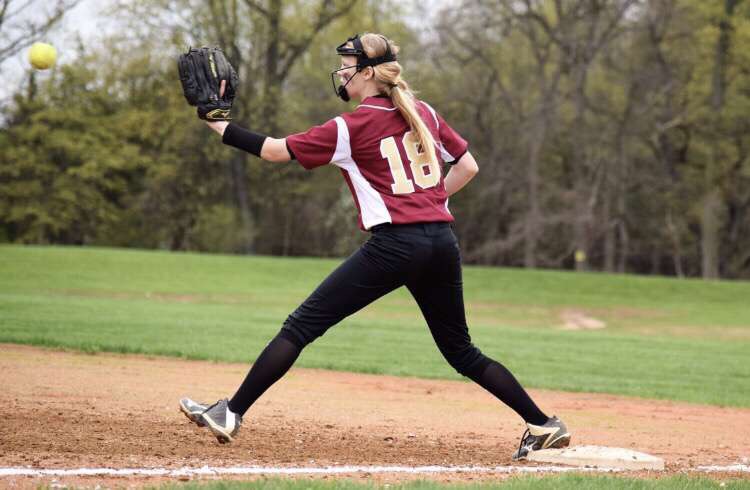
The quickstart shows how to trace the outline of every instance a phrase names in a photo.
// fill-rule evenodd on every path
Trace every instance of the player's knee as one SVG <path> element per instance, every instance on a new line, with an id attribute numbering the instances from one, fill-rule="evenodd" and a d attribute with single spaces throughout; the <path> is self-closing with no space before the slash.
<path id="1" fill-rule="evenodd" d="M 472 379 L 480 375 L 486 368 L 491 361 L 476 347 L 471 343 L 461 348 L 454 350 L 441 350 L 448 363 L 460 374 Z"/>
<path id="2" fill-rule="evenodd" d="M 321 333 L 302 322 L 298 321 L 293 314 L 288 316 L 283 325 L 279 334 L 294 344 L 299 348 L 302 349 L 322 335 Z"/>

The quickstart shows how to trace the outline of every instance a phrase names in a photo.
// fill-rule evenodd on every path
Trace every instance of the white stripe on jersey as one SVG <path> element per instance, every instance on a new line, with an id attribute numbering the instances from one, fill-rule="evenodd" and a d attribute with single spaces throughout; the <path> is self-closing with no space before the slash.
<path id="1" fill-rule="evenodd" d="M 362 107 L 371 108 L 386 111 L 393 111 L 398 109 L 396 107 L 390 108 L 383 107 L 365 104 L 361 104 L 357 106 L 357 108 Z"/>
<path id="2" fill-rule="evenodd" d="M 439 142 L 438 146 L 441 153 L 441 158 L 442 158 L 444 162 L 453 162 L 457 159 L 447 151 L 442 143 L 443 142 Z"/>
<path id="3" fill-rule="evenodd" d="M 383 223 L 392 223 L 392 218 L 381 196 L 370 184 L 361 173 L 356 163 L 352 158 L 349 132 L 346 123 L 341 116 L 335 118 L 338 131 L 336 149 L 331 163 L 346 171 L 350 179 L 359 203 L 363 226 L 367 230 L 376 225 Z"/>
<path id="4" fill-rule="evenodd" d="M 437 146 L 441 153 L 441 157 L 444 162 L 452 162 L 457 159 L 447 151 L 441 141 L 437 141 Z M 425 102 L 421 101 L 428 109 L 431 113 L 435 121 L 438 131 L 440 126 L 438 118 L 436 113 L 434 109 L 430 105 Z"/>
<path id="5" fill-rule="evenodd" d="M 438 119 L 435 111 L 430 105 L 423 101 L 419 101 L 421 102 L 426 106 L 431 113 L 434 119 L 438 130 L 439 130 L 439 121 Z"/>

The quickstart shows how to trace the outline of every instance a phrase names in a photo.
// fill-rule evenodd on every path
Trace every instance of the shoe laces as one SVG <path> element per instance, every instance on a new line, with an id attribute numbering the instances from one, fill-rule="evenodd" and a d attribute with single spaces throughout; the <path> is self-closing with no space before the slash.
<path id="1" fill-rule="evenodd" d="M 209 411 L 222 402 L 224 400 L 219 400 L 217 401 L 206 408 L 203 412 L 204 413 L 208 412 Z"/>

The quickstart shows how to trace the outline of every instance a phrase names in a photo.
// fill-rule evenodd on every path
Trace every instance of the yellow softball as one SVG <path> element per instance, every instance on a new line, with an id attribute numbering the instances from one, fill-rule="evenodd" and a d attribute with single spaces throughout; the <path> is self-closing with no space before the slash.
<path id="1" fill-rule="evenodd" d="M 45 43 L 37 42 L 32 45 L 28 53 L 29 60 L 33 67 L 37 69 L 44 70 L 52 67 L 55 63 L 57 55 L 56 49 L 52 45 Z"/>

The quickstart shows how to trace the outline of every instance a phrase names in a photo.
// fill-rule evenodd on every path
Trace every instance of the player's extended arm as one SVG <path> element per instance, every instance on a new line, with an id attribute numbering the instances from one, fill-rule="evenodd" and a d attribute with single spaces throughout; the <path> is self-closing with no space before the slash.
<path id="1" fill-rule="evenodd" d="M 454 194 L 466 185 L 478 172 L 478 166 L 476 161 L 468 150 L 458 161 L 455 165 L 451 166 L 449 171 L 445 178 L 444 182 L 447 193 L 449 196 Z"/>
<path id="2" fill-rule="evenodd" d="M 286 138 L 278 139 L 257 134 L 235 125 L 232 126 L 229 134 L 225 134 L 230 123 L 223 121 L 206 121 L 208 126 L 222 136 L 222 141 L 227 144 L 252 153 L 267 161 L 276 162 L 287 162 L 293 159 L 286 144 Z"/>
<path id="3" fill-rule="evenodd" d="M 222 141 L 227 144 L 255 155 L 267 161 L 276 162 L 287 162 L 293 159 L 293 155 L 290 152 L 286 144 L 286 139 L 281 139 L 273 138 L 247 130 L 234 124 L 227 134 L 227 129 L 230 125 L 229 121 L 223 120 L 205 120 L 208 126 L 222 136 Z M 219 97 L 223 97 L 227 88 L 227 80 L 221 80 L 219 87 Z"/>

